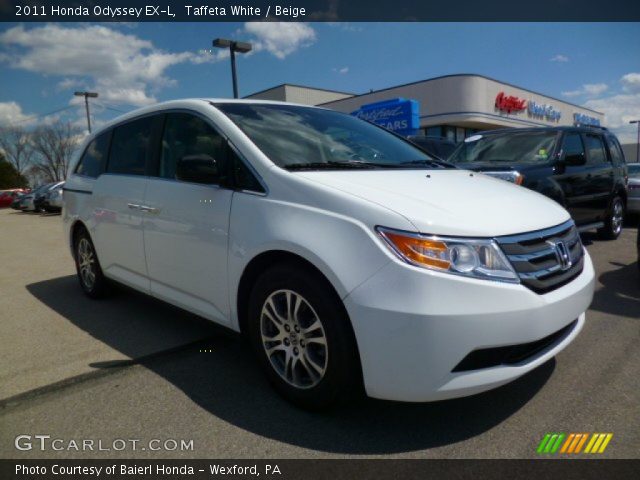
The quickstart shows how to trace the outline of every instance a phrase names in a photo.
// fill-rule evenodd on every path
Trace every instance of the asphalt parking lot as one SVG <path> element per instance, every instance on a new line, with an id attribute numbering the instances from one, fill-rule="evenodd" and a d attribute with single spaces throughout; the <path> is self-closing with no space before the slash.
<path id="1" fill-rule="evenodd" d="M 0 458 L 181 458 L 313 458 L 336 457 L 443 458 L 535 458 L 537 445 L 546 432 L 612 432 L 614 436 L 602 458 L 639 458 L 640 448 L 640 281 L 635 248 L 636 229 L 629 226 L 616 242 L 599 241 L 587 233 L 582 239 L 593 257 L 598 278 L 597 289 L 584 329 L 574 343 L 553 360 L 509 385 L 474 397 L 427 404 L 403 404 L 366 399 L 325 414 L 312 414 L 295 409 L 272 393 L 242 341 L 189 314 L 135 292 L 124 289 L 108 300 L 92 301 L 82 296 L 67 247 L 63 242 L 60 217 L 0 210 L 0 230 L 3 240 L 0 249 Z M 15 436 L 44 434 L 63 439 L 101 439 L 111 446 L 113 439 L 193 439 L 193 450 L 183 451 L 74 451 L 18 451 L 14 446 Z"/>

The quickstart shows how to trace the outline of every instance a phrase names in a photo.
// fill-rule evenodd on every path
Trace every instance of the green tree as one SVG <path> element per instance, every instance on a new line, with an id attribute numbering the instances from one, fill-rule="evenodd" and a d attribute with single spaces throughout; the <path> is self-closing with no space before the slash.
<path id="1" fill-rule="evenodd" d="M 18 172 L 14 166 L 5 159 L 4 155 L 0 151 L 0 190 L 27 187 L 28 185 L 27 179 Z"/>

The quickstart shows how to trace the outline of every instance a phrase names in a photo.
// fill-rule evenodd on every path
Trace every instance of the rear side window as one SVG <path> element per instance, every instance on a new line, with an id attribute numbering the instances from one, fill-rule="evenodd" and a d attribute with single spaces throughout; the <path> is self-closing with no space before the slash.
<path id="1" fill-rule="evenodd" d="M 570 133 L 565 136 L 562 147 L 563 157 L 565 160 L 569 157 L 584 157 L 585 154 L 583 142 L 580 135 L 576 133 Z"/>
<path id="2" fill-rule="evenodd" d="M 106 161 L 108 154 L 111 132 L 109 131 L 98 136 L 89 144 L 82 157 L 76 169 L 77 174 L 95 178 L 104 172 Z"/>
<path id="3" fill-rule="evenodd" d="M 606 153 L 604 146 L 602 137 L 598 135 L 586 134 L 586 143 L 588 154 L 588 164 L 593 165 L 600 165 L 607 162 L 607 158 Z"/>
<path id="4" fill-rule="evenodd" d="M 107 169 L 107 173 L 115 173 L 133 175 L 145 175 L 147 160 L 151 154 L 150 143 L 153 127 L 154 117 L 145 117 L 122 125 L 115 128 L 113 133 L 112 142 Z"/>
<path id="5" fill-rule="evenodd" d="M 615 166 L 620 166 L 624 165 L 625 161 L 624 156 L 618 143 L 614 138 L 607 136 L 606 139 L 612 161 Z"/>
<path id="6" fill-rule="evenodd" d="M 224 172 L 224 165 L 226 160 L 227 148 L 225 139 L 200 117 L 186 113 L 171 113 L 166 116 L 161 150 L 159 176 L 163 178 L 174 179 L 178 161 L 184 157 L 201 156 L 209 156 L 216 160 L 219 173 Z"/>

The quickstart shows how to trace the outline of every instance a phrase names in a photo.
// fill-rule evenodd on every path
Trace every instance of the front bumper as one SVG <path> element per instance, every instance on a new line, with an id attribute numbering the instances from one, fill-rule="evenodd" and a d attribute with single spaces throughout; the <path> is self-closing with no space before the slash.
<path id="1" fill-rule="evenodd" d="M 540 295 L 521 285 L 474 279 L 421 269 L 393 260 L 372 277 L 354 290 L 344 300 L 354 328 L 361 359 L 365 387 L 368 395 L 377 398 L 405 401 L 431 401 L 475 394 L 504 384 L 517 378 L 542 364 L 565 348 L 578 335 L 584 324 L 586 311 L 593 297 L 594 272 L 590 256 L 586 252 L 583 272 L 571 282 L 549 293 Z M 451 372 L 473 350 L 523 344 L 538 341 L 576 321 L 565 335 L 518 363 L 465 371 Z"/>

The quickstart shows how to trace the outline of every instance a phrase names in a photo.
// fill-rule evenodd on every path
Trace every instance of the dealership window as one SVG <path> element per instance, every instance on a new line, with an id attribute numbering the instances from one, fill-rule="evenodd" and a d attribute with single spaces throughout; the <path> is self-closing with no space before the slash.
<path id="1" fill-rule="evenodd" d="M 147 158 L 150 154 L 149 141 L 151 136 L 154 118 L 152 117 L 146 117 L 115 127 L 112 140 L 112 145 L 107 168 L 107 172 L 132 175 L 145 175 Z"/>
<path id="2" fill-rule="evenodd" d="M 428 136 L 442 137 L 443 135 L 441 126 L 433 126 L 425 128 L 425 134 Z"/>
<path id="3" fill-rule="evenodd" d="M 108 154 L 109 144 L 111 136 L 111 131 L 102 134 L 93 140 L 86 149 L 80 161 L 76 170 L 77 174 L 86 176 L 96 178 L 103 173 L 106 160 Z"/>

